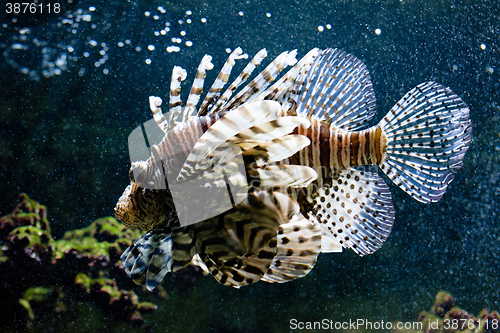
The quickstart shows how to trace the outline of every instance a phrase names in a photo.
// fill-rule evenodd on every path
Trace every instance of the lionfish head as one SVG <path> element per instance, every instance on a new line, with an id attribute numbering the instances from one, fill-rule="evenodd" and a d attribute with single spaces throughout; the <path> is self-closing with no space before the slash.
<path id="1" fill-rule="evenodd" d="M 154 190 L 143 188 L 132 182 L 127 187 L 117 202 L 115 209 L 115 217 L 122 223 L 128 227 L 134 229 L 139 229 L 148 231 L 164 221 L 166 216 L 170 216 L 175 208 L 168 205 L 160 205 L 166 201 L 164 197 L 168 191 L 162 190 Z"/>

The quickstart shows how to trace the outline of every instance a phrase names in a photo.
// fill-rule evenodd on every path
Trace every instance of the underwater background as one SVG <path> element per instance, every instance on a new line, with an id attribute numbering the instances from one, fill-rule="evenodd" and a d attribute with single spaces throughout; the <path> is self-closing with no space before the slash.
<path id="1" fill-rule="evenodd" d="M 397 216 L 390 237 L 374 255 L 359 257 L 352 251 L 320 255 L 314 269 L 304 278 L 284 284 L 259 283 L 238 290 L 220 285 L 212 278 L 195 271 L 184 276 L 168 276 L 162 284 L 163 292 L 148 293 L 128 282 L 119 282 L 119 287 L 135 290 L 140 300 L 157 304 L 158 310 L 143 314 L 144 324 L 134 326 L 115 320 L 119 314 L 106 311 L 84 298 L 43 316 L 36 313 L 29 324 L 16 316 L 16 324 L 0 323 L 1 332 L 183 332 L 291 332 L 290 320 L 320 321 L 324 318 L 340 322 L 364 318 L 371 321 L 416 321 L 420 311 L 430 308 L 439 290 L 450 291 L 461 307 L 477 315 L 484 308 L 496 310 L 500 308 L 500 10 L 499 1 L 354 1 L 341 0 L 319 1 L 105 1 L 78 0 L 61 2 L 61 14 L 9 16 L 3 1 L 0 16 L 0 152 L 2 188 L 0 192 L 0 217 L 11 213 L 21 192 L 47 207 L 51 236 L 62 241 L 65 232 L 88 227 L 95 219 L 113 215 L 116 202 L 128 183 L 129 161 L 127 139 L 131 131 L 151 117 L 148 98 L 151 94 L 167 99 L 172 67 L 181 66 L 189 72 L 182 93 L 184 101 L 203 54 L 212 54 L 215 70 L 207 72 L 206 86 L 212 82 L 231 50 L 239 46 L 251 57 L 264 47 L 269 53 L 264 65 L 283 51 L 297 49 L 299 58 L 313 48 L 340 48 L 364 61 L 370 73 L 378 108 L 375 123 L 409 90 L 421 82 L 433 80 L 451 88 L 469 106 L 473 127 L 471 146 L 464 159 L 464 164 L 440 202 L 428 205 L 417 202 L 389 182 Z M 48 278 L 30 265 L 3 279 L 1 295 L 23 295 L 6 281 L 17 277 L 26 286 L 51 288 Z M 239 61 L 233 73 L 239 73 L 246 61 Z M 2 251 L 6 252 L 7 239 L 2 236 Z M 4 302 L 3 307 L 18 306 Z M 57 1 L 40 1 L 51 5 Z"/>

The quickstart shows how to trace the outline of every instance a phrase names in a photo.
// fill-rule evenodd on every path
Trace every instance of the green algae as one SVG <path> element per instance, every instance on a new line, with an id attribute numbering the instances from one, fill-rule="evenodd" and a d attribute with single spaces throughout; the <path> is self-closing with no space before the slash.
<path id="1" fill-rule="evenodd" d="M 48 319 L 57 320 L 55 314 L 62 314 L 77 303 L 87 303 L 96 308 L 112 322 L 122 322 L 138 328 L 145 326 L 142 315 L 154 312 L 158 307 L 154 304 L 140 301 L 135 291 L 142 291 L 141 287 L 137 287 L 128 279 L 120 261 L 121 254 L 140 234 L 123 226 L 114 217 L 106 217 L 95 220 L 87 227 L 66 232 L 63 238 L 55 241 L 51 234 L 46 207 L 29 198 L 26 194 L 20 194 L 19 203 L 11 214 L 0 218 L 0 267 L 3 277 L 3 284 L 0 288 L 0 312 L 5 314 L 4 328 L 15 331 L 22 330 L 36 330 Z M 66 327 L 69 323 L 61 323 L 54 326 Z"/>

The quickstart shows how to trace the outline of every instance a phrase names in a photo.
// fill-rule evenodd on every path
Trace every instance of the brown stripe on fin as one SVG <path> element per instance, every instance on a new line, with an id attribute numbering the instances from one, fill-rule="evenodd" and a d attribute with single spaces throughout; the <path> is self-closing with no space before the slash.
<path id="1" fill-rule="evenodd" d="M 182 103 L 181 98 L 181 82 L 185 80 L 187 73 L 184 69 L 178 66 L 175 66 L 172 72 L 171 83 L 170 88 L 169 111 L 169 119 L 168 123 L 170 128 L 173 128 L 176 124 L 180 114 L 181 114 L 181 107 Z"/>
<path id="2" fill-rule="evenodd" d="M 203 91 L 204 80 L 206 76 L 206 71 L 213 69 L 213 64 L 211 63 L 212 57 L 206 54 L 202 59 L 199 65 L 198 70 L 189 95 L 186 103 L 186 107 L 183 113 L 182 121 L 187 121 L 189 117 L 193 115 L 196 107 L 199 101 L 201 95 Z"/>
<path id="3" fill-rule="evenodd" d="M 245 156 L 253 156 L 258 166 L 261 166 L 268 163 L 277 162 L 281 161 L 293 155 L 310 144 L 310 140 L 306 136 L 295 134 L 289 134 L 276 139 L 259 143 L 248 149 L 244 153 Z M 238 146 L 242 147 L 246 142 L 243 142 Z"/>
<path id="4" fill-rule="evenodd" d="M 278 188 L 299 187 L 306 187 L 317 178 L 317 174 L 315 170 L 309 167 L 294 165 L 273 165 L 255 169 L 259 177 L 259 188 L 264 189 Z"/>
<path id="5" fill-rule="evenodd" d="M 212 152 L 218 147 L 226 143 L 227 140 L 239 133 L 254 126 L 274 120 L 279 119 L 281 112 L 281 108 L 278 102 L 270 101 L 261 101 L 253 103 L 246 104 L 226 114 L 211 126 L 200 138 L 191 151 L 179 173 L 176 181 L 184 181 L 190 176 L 195 174 L 204 168 L 212 167 L 209 165 L 200 163 Z"/>
<path id="6" fill-rule="evenodd" d="M 248 54 L 243 54 L 242 48 L 238 47 L 230 54 L 227 60 L 223 66 L 220 72 L 206 96 L 199 111 L 198 112 L 198 116 L 203 116 L 207 114 L 211 106 L 216 103 L 218 99 L 223 88 L 228 81 L 229 77 L 237 59 L 244 59 L 248 58 Z"/>
<path id="7" fill-rule="evenodd" d="M 197 251 L 211 274 L 219 283 L 237 288 L 259 281 L 268 270 L 272 263 L 277 250 L 277 235 L 279 226 L 288 223 L 298 211 L 298 204 L 287 195 L 277 192 L 258 191 L 248 194 L 247 198 L 227 213 L 218 218 L 205 222 L 203 226 L 193 225 L 204 229 L 197 232 L 198 237 L 197 244 Z"/>
<path id="8" fill-rule="evenodd" d="M 168 122 L 165 118 L 163 114 L 161 109 L 162 99 L 159 97 L 154 96 L 150 96 L 149 98 L 150 108 L 153 114 L 155 121 L 160 129 L 165 133 L 167 133 L 169 126 Z"/>
<path id="9" fill-rule="evenodd" d="M 228 102 L 221 110 L 230 110 L 243 104 L 255 100 L 259 95 L 262 92 L 278 77 L 282 70 L 288 66 L 294 65 L 297 62 L 296 58 L 297 51 L 293 51 L 289 52 L 284 52 L 281 54 L 259 74 L 255 78 Z"/>
<path id="10" fill-rule="evenodd" d="M 263 49 L 258 52 L 247 66 L 243 70 L 230 86 L 222 95 L 209 112 L 218 112 L 223 109 L 223 108 L 230 98 L 232 94 L 241 84 L 245 82 L 252 73 L 256 67 L 260 65 L 262 61 L 267 55 L 267 50 Z"/>

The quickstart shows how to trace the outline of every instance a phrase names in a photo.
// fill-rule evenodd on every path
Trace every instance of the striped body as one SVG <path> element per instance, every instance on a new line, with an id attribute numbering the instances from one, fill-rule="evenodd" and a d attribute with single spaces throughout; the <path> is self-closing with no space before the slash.
<path id="1" fill-rule="evenodd" d="M 339 172 L 353 167 L 372 164 L 375 165 L 381 164 L 384 159 L 387 146 L 387 139 L 383 131 L 378 125 L 365 130 L 359 131 L 346 131 L 324 123 L 317 120 L 313 120 L 310 127 L 306 129 L 299 127 L 298 133 L 308 137 L 311 141 L 310 145 L 291 157 L 288 163 L 300 165 L 305 165 L 311 167 L 318 173 L 318 179 L 315 181 L 319 188 L 325 184 L 329 184 L 332 180 L 337 178 Z"/>
<path id="2" fill-rule="evenodd" d="M 172 74 L 168 121 L 161 112 L 161 98 L 150 96 L 150 106 L 157 124 L 165 134 L 161 142 L 153 146 L 149 160 L 133 162 L 130 171 L 131 182 L 117 203 L 116 216 L 125 225 L 147 231 L 122 256 L 126 272 L 137 282 L 153 289 L 168 272 L 176 271 L 188 264 L 191 258 L 222 284 L 239 288 L 257 281 L 284 282 L 306 275 L 313 267 L 319 252 L 341 252 L 343 248 L 350 248 L 361 256 L 375 252 L 389 236 L 395 217 L 390 190 L 374 168 L 358 168 L 367 165 L 379 167 L 398 186 L 417 200 L 425 203 L 439 201 L 460 166 L 471 139 L 471 127 L 467 105 L 448 88 L 433 82 L 422 83 L 405 95 L 378 124 L 369 127 L 368 123 L 374 116 L 376 103 L 369 75 L 365 65 L 354 56 L 337 49 L 312 50 L 299 61 L 295 59 L 296 51 L 282 53 L 247 85 L 231 97 L 268 53 L 261 49 L 227 89 L 223 90 L 236 60 L 248 57 L 238 48 L 230 55 L 196 113 L 207 70 L 213 69 L 208 54 L 201 61 L 185 107 L 181 108 L 181 83 L 186 77 L 186 71 L 176 66 Z M 193 180 L 201 180 L 202 187 L 209 189 L 204 206 L 190 199 L 193 192 L 185 191 L 180 208 L 186 211 L 209 210 L 220 204 L 210 191 L 221 189 L 232 195 L 232 208 L 215 216 L 184 227 L 179 224 L 180 216 L 170 190 L 173 186 L 188 184 Z M 277 81 L 276 79 L 287 66 L 294 66 Z M 244 187 L 244 193 L 233 191 L 235 185 Z M 238 167 L 242 162 L 245 175 Z M 163 188 L 154 184 L 166 184 Z"/>

